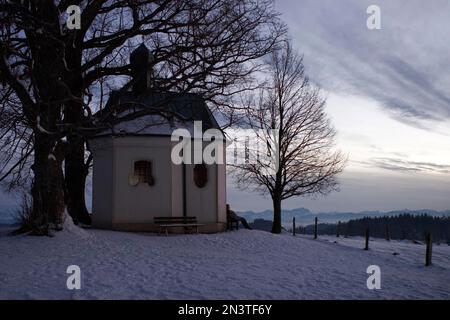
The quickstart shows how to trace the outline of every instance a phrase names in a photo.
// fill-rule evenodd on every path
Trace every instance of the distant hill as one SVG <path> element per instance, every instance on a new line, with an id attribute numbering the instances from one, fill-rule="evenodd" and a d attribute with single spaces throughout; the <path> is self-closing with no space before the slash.
<path id="1" fill-rule="evenodd" d="M 343 222 L 355 219 L 369 217 L 396 216 L 402 214 L 420 215 L 425 214 L 436 217 L 445 216 L 450 216 L 450 210 L 443 211 L 439 211 L 427 209 L 419 210 L 407 210 L 409 209 L 382 212 L 384 211 L 373 211 L 351 212 L 325 212 L 315 213 L 305 208 L 297 208 L 295 209 L 282 211 L 282 224 L 286 226 L 291 226 L 293 217 L 296 217 L 296 224 L 301 225 L 308 225 L 314 223 L 314 218 L 318 217 L 320 223 L 335 223 L 339 221 Z M 266 211 L 258 212 L 250 211 L 238 212 L 239 215 L 247 219 L 248 222 L 252 222 L 258 219 L 268 220 L 273 221 L 273 210 L 264 210 Z"/>

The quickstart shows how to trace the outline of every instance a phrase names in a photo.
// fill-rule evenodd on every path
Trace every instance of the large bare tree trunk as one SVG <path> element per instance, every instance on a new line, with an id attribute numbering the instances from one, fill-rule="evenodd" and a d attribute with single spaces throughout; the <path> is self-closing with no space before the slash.
<path id="1" fill-rule="evenodd" d="M 281 211 L 282 195 L 283 185 L 282 187 L 281 176 L 282 173 L 279 167 L 276 174 L 276 175 L 274 187 L 274 190 L 272 194 L 273 205 L 274 215 L 273 223 L 271 232 L 277 234 L 281 233 Z M 278 153 L 275 157 L 279 157 Z"/>
<path id="2" fill-rule="evenodd" d="M 47 139 L 40 132 L 36 132 L 34 139 L 35 140 L 34 147 L 34 163 L 32 166 L 34 176 L 31 193 L 32 193 L 32 215 L 31 219 L 34 228 L 41 229 L 43 233 L 47 233 L 48 224 L 49 222 L 49 201 L 48 192 L 49 188 L 48 183 L 48 177 L 47 173 L 49 168 L 48 161 L 48 155 L 51 149 Z"/>
<path id="3" fill-rule="evenodd" d="M 31 219 L 32 231 L 36 234 L 45 235 L 49 235 L 49 229 L 52 225 L 58 229 L 61 224 L 64 210 L 63 175 L 61 166 L 62 160 L 62 152 L 55 147 L 55 143 L 51 137 L 44 133 L 39 132 L 35 132 L 34 163 L 32 167 L 34 176 L 31 193 L 33 202 Z"/>
<path id="4" fill-rule="evenodd" d="M 273 197 L 273 206 L 274 214 L 272 228 L 271 232 L 277 234 L 281 233 L 281 198 L 277 196 Z"/>
<path id="5" fill-rule="evenodd" d="M 86 207 L 85 194 L 85 190 L 86 178 L 88 173 L 88 169 L 85 164 L 84 157 L 85 153 L 83 140 L 77 137 L 70 137 L 68 140 L 70 148 L 66 154 L 65 163 L 65 184 L 67 193 L 66 196 L 67 209 L 69 214 L 73 219 L 75 224 L 79 222 L 86 224 L 91 224 L 91 219 L 88 211 Z"/>
<path id="6" fill-rule="evenodd" d="M 81 223 L 86 224 L 91 224 L 91 219 L 88 211 L 86 207 L 85 194 L 85 190 L 86 178 L 88 174 L 88 166 L 85 165 L 85 138 L 78 134 L 69 134 L 67 137 L 68 147 L 65 154 L 65 189 L 66 193 L 65 198 L 68 212 L 75 224 Z M 72 89 L 72 94 L 81 100 L 73 100 L 67 103 L 67 107 L 64 111 L 64 117 L 67 122 L 81 125 L 84 119 L 82 100 L 84 100 L 82 87 L 83 79 L 81 73 L 77 72 L 82 60 L 81 50 L 73 50 L 66 53 L 66 60 L 69 68 L 74 71 L 72 74 L 72 79 L 70 85 Z"/>
<path id="7" fill-rule="evenodd" d="M 61 119 L 61 111 L 64 95 L 60 83 L 65 72 L 60 42 L 56 40 L 60 33 L 58 18 L 59 14 L 52 1 L 43 1 L 37 7 L 35 15 L 36 20 L 44 22 L 48 33 L 40 32 L 33 33 L 31 28 L 25 29 L 29 46 L 33 58 L 32 71 L 35 76 L 35 86 L 37 93 L 34 114 L 29 114 L 30 122 L 37 122 L 33 129 L 34 143 L 34 161 L 32 168 L 34 174 L 32 188 L 32 230 L 38 234 L 49 234 L 49 228 L 60 228 L 64 211 L 64 196 L 62 162 L 64 158 L 63 146 L 60 141 L 60 137 L 57 132 L 57 124 Z"/>

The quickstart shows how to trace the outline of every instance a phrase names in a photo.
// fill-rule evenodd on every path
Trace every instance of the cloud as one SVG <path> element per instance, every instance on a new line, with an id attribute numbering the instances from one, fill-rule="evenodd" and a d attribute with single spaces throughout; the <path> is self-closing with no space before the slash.
<path id="1" fill-rule="evenodd" d="M 378 101 L 392 117 L 404 123 L 422 128 L 429 126 L 429 122 L 450 120 L 450 56 L 449 52 L 450 32 L 450 2 L 446 0 L 437 0 L 425 3 L 420 0 L 409 1 L 393 0 L 376 1 L 381 10 L 381 30 L 368 30 L 366 26 L 366 8 L 374 1 L 364 0 L 299 0 L 287 2 L 280 2 L 278 8 L 288 23 L 295 45 L 299 51 L 304 53 L 306 66 L 312 79 L 328 90 L 343 93 L 365 96 Z"/>
<path id="2" fill-rule="evenodd" d="M 366 164 L 388 170 L 404 172 L 412 172 L 433 173 L 450 174 L 450 165 L 446 165 L 429 162 L 410 161 L 398 158 L 382 157 L 384 158 L 375 158 L 369 161 L 363 162 Z"/>

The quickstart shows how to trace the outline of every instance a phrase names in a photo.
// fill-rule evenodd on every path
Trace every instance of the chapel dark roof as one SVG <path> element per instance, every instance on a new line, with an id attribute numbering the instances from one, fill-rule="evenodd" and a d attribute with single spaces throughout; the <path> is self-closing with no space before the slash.
<path id="1" fill-rule="evenodd" d="M 162 113 L 169 117 L 173 115 L 176 120 L 186 121 L 184 122 L 202 121 L 203 131 L 211 128 L 220 129 L 220 127 L 206 103 L 200 96 L 194 93 L 159 92 L 150 90 L 136 96 L 133 91 L 128 91 L 120 93 L 118 92 L 111 95 L 106 105 L 105 109 L 112 108 L 117 108 L 121 110 L 129 110 L 133 109 L 138 111 L 148 109 L 155 114 Z"/>

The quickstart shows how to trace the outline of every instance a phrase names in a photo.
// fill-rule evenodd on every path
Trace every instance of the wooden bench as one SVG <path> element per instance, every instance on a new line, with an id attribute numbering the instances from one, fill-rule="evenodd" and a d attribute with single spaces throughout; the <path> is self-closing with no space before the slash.
<path id="1" fill-rule="evenodd" d="M 154 217 L 154 223 L 159 226 L 159 234 L 161 234 L 164 230 L 167 237 L 168 235 L 168 229 L 171 228 L 181 227 L 185 229 L 185 233 L 189 230 L 195 229 L 195 232 L 198 233 L 198 227 L 204 225 L 197 223 L 196 216 L 182 216 L 180 217 Z"/>

